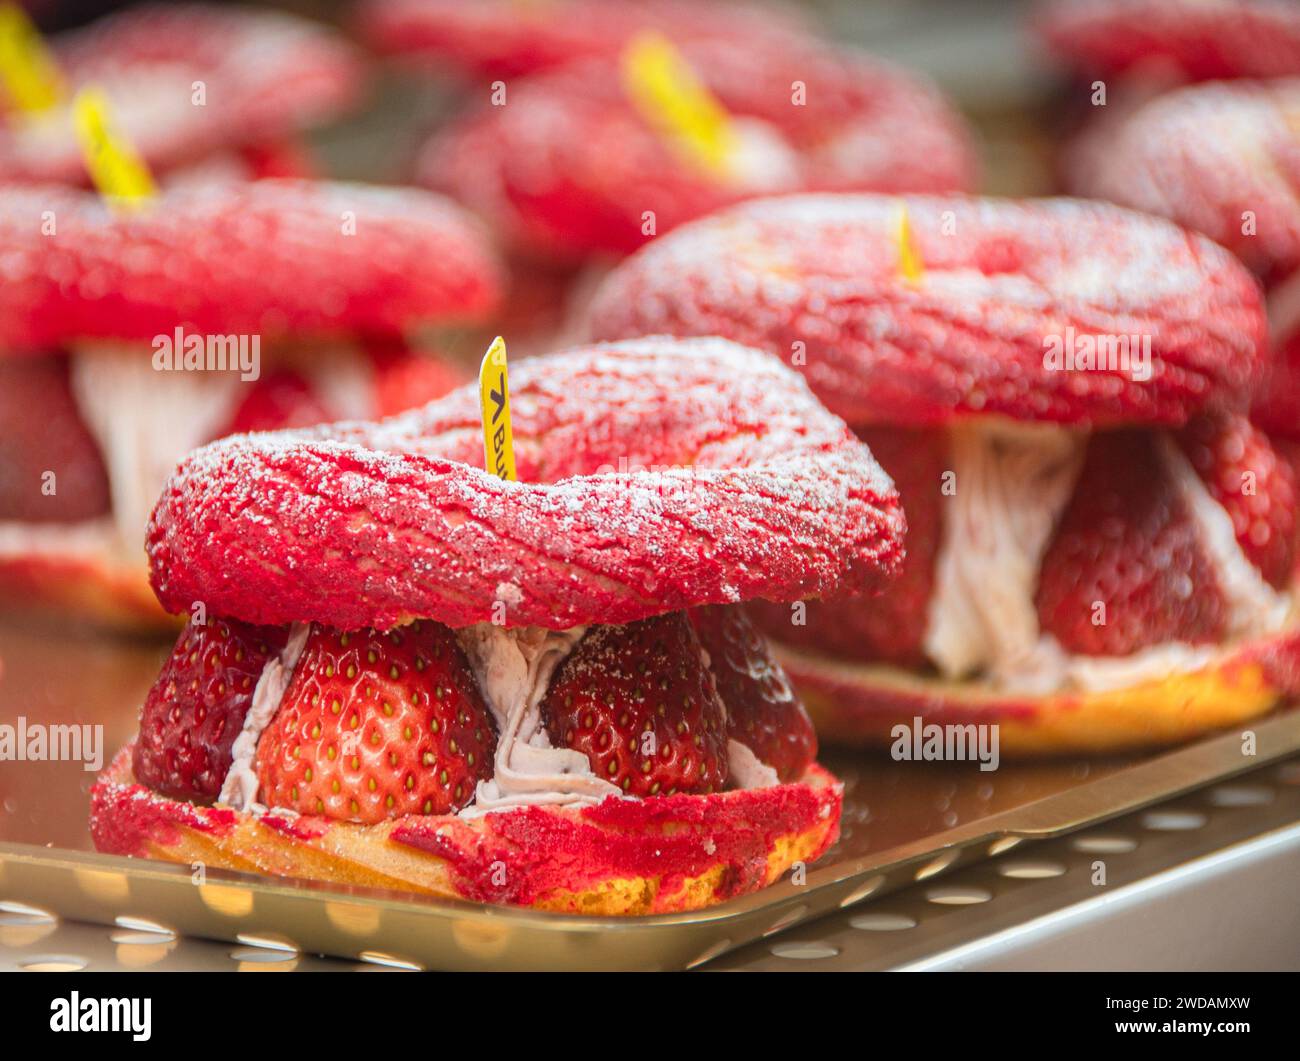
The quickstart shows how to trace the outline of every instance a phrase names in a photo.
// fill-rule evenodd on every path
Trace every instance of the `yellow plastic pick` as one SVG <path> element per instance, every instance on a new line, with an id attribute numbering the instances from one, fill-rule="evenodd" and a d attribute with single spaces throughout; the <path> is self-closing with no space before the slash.
<path id="1" fill-rule="evenodd" d="M 73 101 L 74 123 L 88 171 L 101 195 L 112 204 L 135 208 L 155 195 L 156 189 L 148 167 L 129 142 L 114 128 L 110 105 L 102 90 L 87 86 L 77 93 Z"/>
<path id="2" fill-rule="evenodd" d="M 924 265 L 913 243 L 908 212 L 906 204 L 902 203 L 900 208 L 897 232 L 899 271 L 905 279 L 912 283 L 919 283 L 924 277 Z"/>
<path id="3" fill-rule="evenodd" d="M 505 340 L 499 336 L 494 339 L 484 356 L 480 367 L 479 378 L 481 415 L 484 436 L 485 464 L 488 471 L 502 479 L 513 481 L 517 480 L 509 399 L 507 355 Z"/>
<path id="4" fill-rule="evenodd" d="M 736 135 L 730 116 L 695 73 L 680 52 L 663 36 L 648 32 L 637 35 L 622 52 L 621 63 L 624 88 L 634 106 L 651 125 L 687 158 L 715 175 L 726 178 L 732 173 Z"/>
<path id="5" fill-rule="evenodd" d="M 64 87 L 57 65 L 39 32 L 24 10 L 15 3 L 0 3 L 0 77 L 8 98 L 18 110 L 31 114 L 52 108 L 64 97 Z"/>

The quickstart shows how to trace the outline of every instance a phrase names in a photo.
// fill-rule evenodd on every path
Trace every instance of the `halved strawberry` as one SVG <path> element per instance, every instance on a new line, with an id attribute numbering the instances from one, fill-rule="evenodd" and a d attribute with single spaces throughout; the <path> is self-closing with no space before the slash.
<path id="1" fill-rule="evenodd" d="M 232 761 L 231 748 L 242 727 L 257 682 L 267 662 L 284 648 L 288 628 L 255 626 L 234 620 L 214 619 L 201 626 L 190 623 L 181 634 L 160 675 L 145 700 L 132 762 L 136 780 L 165 796 L 208 803 L 217 797 Z"/>
<path id="2" fill-rule="evenodd" d="M 778 641 L 849 659 L 890 662 L 907 667 L 921 666 L 926 662 L 922 648 L 941 532 L 942 476 L 948 466 L 946 437 L 942 431 L 872 427 L 855 429 L 898 487 L 907 518 L 906 554 L 901 575 L 879 596 L 852 595 L 807 602 L 802 612 L 803 624 L 795 626 L 789 605 L 760 604 L 752 610 L 763 630 Z"/>
<path id="3" fill-rule="evenodd" d="M 106 514 L 110 506 L 109 481 L 98 445 L 80 416 L 70 385 L 68 358 L 53 356 L 0 358 L 0 519 L 39 522 L 79 521 Z M 46 472 L 54 472 L 53 479 L 46 479 Z"/>
<path id="4" fill-rule="evenodd" d="M 1210 493 L 1230 515 L 1240 547 L 1272 586 L 1280 588 L 1290 582 L 1296 555 L 1297 515 L 1297 482 L 1295 468 L 1275 450 L 1267 436 L 1242 415 L 1199 416 L 1175 437 Z"/>
<path id="5" fill-rule="evenodd" d="M 597 626 L 588 632 L 558 670 L 541 705 L 542 718 L 553 744 L 585 752 L 595 774 L 634 796 L 711 792 L 722 788 L 728 777 L 725 713 L 712 677 L 703 663 L 700 643 L 684 612 L 676 612 L 620 626 Z"/>
<path id="6" fill-rule="evenodd" d="M 349 633 L 314 625 L 275 719 L 262 734 L 257 753 L 260 800 L 268 805 L 355 822 L 372 823 L 408 814 L 442 814 L 458 810 L 472 799 L 477 781 L 492 776 L 496 729 L 465 655 L 449 627 L 425 619 L 382 634 L 369 629 Z"/>
<path id="7" fill-rule="evenodd" d="M 1214 642 L 1222 637 L 1226 618 L 1226 604 L 1211 561 L 1189 509 L 1159 457 L 1155 434 L 1144 431 L 1118 431 L 1093 435 L 1074 494 L 1043 558 L 1036 600 L 1041 627 L 1054 635 L 1067 651 L 1090 655 L 1126 655 L 1148 646 L 1171 641 L 1194 643 Z"/>
<path id="8" fill-rule="evenodd" d="M 813 725 L 803 705 L 794 692 L 782 666 L 772 655 L 769 645 L 750 620 L 745 608 L 737 605 L 696 608 L 689 616 L 709 659 L 719 694 L 726 708 L 728 737 L 746 745 L 760 761 L 773 768 L 782 782 L 799 778 L 816 758 L 817 742 Z"/>
<path id="9" fill-rule="evenodd" d="M 302 376 L 288 369 L 279 369 L 261 377 L 241 391 L 242 398 L 228 424 L 216 436 L 312 426 L 332 419 L 327 409 Z"/>

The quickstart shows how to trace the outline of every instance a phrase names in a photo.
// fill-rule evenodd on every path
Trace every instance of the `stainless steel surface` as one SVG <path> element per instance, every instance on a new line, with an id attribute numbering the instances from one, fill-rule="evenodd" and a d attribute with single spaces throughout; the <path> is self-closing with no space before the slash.
<path id="1" fill-rule="evenodd" d="M 729 953 L 708 967 L 717 970 L 1163 970 L 1300 970 L 1300 906 L 1295 899 L 1295 881 L 1300 878 L 1300 759 L 1296 759 L 1060 839 L 1022 843 L 987 862 L 797 928 L 779 937 Z"/>
<path id="2" fill-rule="evenodd" d="M 990 969 L 1300 969 L 1300 906 L 1294 902 L 1294 884 L 1300 869 L 1300 758 L 1180 798 L 1176 801 L 1056 840 L 1010 844 L 998 858 L 798 927 L 709 962 L 704 969 L 760 971 Z M 125 917 L 117 926 L 82 924 L 10 902 L 0 904 L 0 970 L 59 968 L 97 970 L 388 971 L 401 967 L 378 953 L 356 962 L 305 955 L 275 938 L 247 935 L 231 944 L 180 936 L 148 922 Z M 1099 862 L 1105 866 L 1106 884 L 1096 883 Z"/>
<path id="3" fill-rule="evenodd" d="M 1057 835 L 1152 804 L 1300 751 L 1300 711 L 1253 722 L 1257 755 L 1243 756 L 1240 733 L 1226 733 L 1171 752 L 1141 758 L 1007 763 L 987 774 L 972 764 L 894 763 L 880 754 L 829 753 L 824 760 L 845 782 L 844 834 L 838 845 L 805 875 L 703 911 L 634 919 L 583 918 L 420 898 L 404 894 L 207 870 L 202 882 L 192 880 L 190 867 L 88 853 L 87 810 L 91 774 L 78 762 L 6 763 L 0 774 L 0 899 L 44 905 L 66 918 L 111 923 L 121 915 L 158 919 L 180 933 L 233 940 L 241 934 L 280 934 L 305 950 L 355 958 L 372 950 L 420 966 L 458 968 L 677 968 L 689 966 L 833 911 L 985 859 L 1019 839 Z M 107 757 L 129 734 L 164 647 L 0 627 L 0 652 L 7 668 L 0 686 L 0 721 L 102 724 Z"/>

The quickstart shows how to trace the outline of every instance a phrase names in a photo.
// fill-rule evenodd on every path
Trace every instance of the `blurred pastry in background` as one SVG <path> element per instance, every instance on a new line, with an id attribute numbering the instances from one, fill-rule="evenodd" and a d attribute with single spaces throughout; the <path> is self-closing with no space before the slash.
<path id="1" fill-rule="evenodd" d="M 624 256 L 681 223 L 742 199 L 779 192 L 807 190 L 954 191 L 973 187 L 976 167 L 969 134 L 960 117 L 927 81 L 860 52 L 792 41 L 760 53 L 728 44 L 690 45 L 677 52 L 664 42 L 644 37 L 620 58 L 574 64 L 508 84 L 505 106 L 485 101 L 435 135 L 422 152 L 418 181 L 452 195 L 487 219 L 512 251 L 545 261 L 578 262 Z"/>
<path id="2" fill-rule="evenodd" d="M 768 50 L 811 32 L 810 21 L 794 8 L 770 2 L 740 2 L 733 0 L 478 0 L 362 0 L 357 21 L 359 33 L 377 52 L 404 59 L 413 69 L 444 76 L 449 70 L 465 79 L 520 76 L 587 58 L 616 58 L 638 33 L 652 30 L 680 44 L 713 41 Z"/>
<path id="3" fill-rule="evenodd" d="M 0 192 L 0 243 L 5 249 L 5 281 L 0 296 L 0 596 L 9 608 L 47 607 L 108 622 L 148 626 L 167 622 L 147 586 L 141 541 L 148 514 L 168 473 L 190 449 L 223 435 L 388 414 L 443 394 L 461 381 L 458 371 L 410 353 L 432 341 L 430 327 L 481 320 L 499 301 L 501 271 L 481 229 L 459 207 L 430 192 L 325 182 L 266 180 L 171 189 L 131 211 L 112 210 L 98 197 L 66 186 L 15 186 Z"/>
<path id="4" fill-rule="evenodd" d="M 1300 74 L 1300 6 L 1292 0 L 1052 0 L 1041 5 L 1034 19 L 1035 32 L 1054 58 L 1070 66 L 1081 78 L 1117 78 L 1127 83 L 1172 84 L 1218 79 L 1272 77 Z"/>
<path id="5" fill-rule="evenodd" d="M 771 635 L 790 646 L 783 660 L 824 736 L 877 742 L 919 715 L 939 722 L 999 724 L 1003 752 L 1052 753 L 1128 749 L 1180 740 L 1261 714 L 1300 689 L 1300 628 L 1295 601 L 1297 475 L 1245 413 L 1268 368 L 1267 322 L 1257 281 L 1228 251 L 1169 222 L 1096 202 L 827 195 L 780 198 L 741 205 L 682 227 L 616 267 L 595 296 L 590 313 L 593 336 L 718 335 L 768 351 L 798 366 L 823 402 L 855 427 L 896 482 L 909 519 L 908 550 L 902 578 L 881 597 L 809 601 L 804 612 L 769 607 L 758 612 Z"/>
<path id="6" fill-rule="evenodd" d="M 1277 354 L 1273 372 L 1256 397 L 1255 419 L 1271 433 L 1300 437 L 1300 138 L 1300 77 L 1274 80 L 1203 84 L 1176 90 L 1148 102 L 1118 122 L 1108 122 L 1077 138 L 1067 151 L 1063 168 L 1073 193 L 1106 200 L 1168 218 L 1204 234 L 1234 252 L 1266 286 L 1271 333 Z"/>
<path id="7" fill-rule="evenodd" d="M 71 102 L 78 88 L 93 82 L 108 97 L 118 124 L 158 177 L 242 178 L 310 175 L 313 166 L 297 134 L 335 117 L 353 104 L 361 88 L 363 66 L 359 51 L 328 27 L 274 11 L 200 4 L 145 4 L 50 38 L 47 49 L 39 40 L 27 43 L 40 70 L 17 85 L 10 77 L 0 81 L 0 181 L 88 183 L 75 131 Z M 22 36 L 27 31 L 20 25 L 7 30 Z"/>

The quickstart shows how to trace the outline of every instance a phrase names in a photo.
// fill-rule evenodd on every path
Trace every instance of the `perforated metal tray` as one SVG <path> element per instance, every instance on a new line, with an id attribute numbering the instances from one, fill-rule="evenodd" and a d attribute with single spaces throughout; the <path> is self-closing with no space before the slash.
<path id="1" fill-rule="evenodd" d="M 992 855 L 1021 839 L 1056 836 L 1155 803 L 1300 751 L 1300 713 L 1290 711 L 1254 723 L 1255 755 L 1244 755 L 1240 732 L 1224 734 L 1171 752 L 1137 759 L 1106 759 L 1009 764 L 985 774 L 974 764 L 913 764 L 860 753 L 831 752 L 822 758 L 846 783 L 843 838 L 798 884 L 793 879 L 702 912 L 631 919 L 584 918 L 429 899 L 402 893 L 275 879 L 211 870 L 198 883 L 187 867 L 93 854 L 85 824 L 91 775 L 78 763 L 4 763 L 0 773 L 0 899 L 35 904 L 68 918 L 110 924 L 124 918 L 146 920 L 188 935 L 236 941 L 240 936 L 282 940 L 302 951 L 451 969 L 659 969 L 691 966 L 818 916 Z M 162 646 L 107 642 L 0 628 L 0 654 L 7 668 L 0 682 L 0 722 L 24 713 L 31 722 L 103 724 L 107 754 L 130 736 L 141 701 L 166 649 Z"/>

